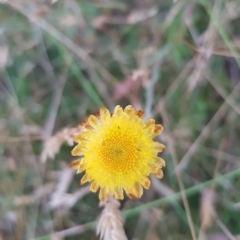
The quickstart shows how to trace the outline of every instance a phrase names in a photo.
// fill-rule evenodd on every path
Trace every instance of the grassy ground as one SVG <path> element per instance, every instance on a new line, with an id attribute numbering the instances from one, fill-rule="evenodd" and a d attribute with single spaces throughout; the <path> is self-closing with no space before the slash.
<path id="1" fill-rule="evenodd" d="M 112 110 L 118 104 L 125 106 L 129 104 L 145 111 L 146 118 L 154 118 L 165 127 L 160 139 L 167 146 L 163 156 L 167 163 L 162 180 L 153 179 L 151 188 L 138 200 L 125 200 L 121 202 L 121 209 L 125 217 L 125 229 L 128 239 L 137 240 L 174 239 L 206 239 L 215 240 L 240 239 L 240 227 L 239 216 L 240 206 L 239 179 L 240 103 L 240 2 L 236 0 L 179 0 L 175 2 L 151 0 L 137 1 L 108 1 L 89 0 L 46 1 L 8 0 L 0 4 L 0 152 L 1 159 L 0 176 L 0 239 L 14 239 L 18 240 L 25 239 L 45 240 L 50 239 L 99 239 L 94 230 L 95 222 L 101 211 L 98 205 L 98 195 L 88 192 L 88 187 L 78 185 L 81 175 L 76 175 L 67 167 L 73 158 L 70 153 L 72 148 L 70 139 L 65 136 L 91 113 L 97 113 L 102 105 Z"/>

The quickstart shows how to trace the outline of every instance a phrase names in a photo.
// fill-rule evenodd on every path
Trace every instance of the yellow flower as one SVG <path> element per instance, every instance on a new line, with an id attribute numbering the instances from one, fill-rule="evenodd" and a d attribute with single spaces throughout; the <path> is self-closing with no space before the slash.
<path id="1" fill-rule="evenodd" d="M 77 174 L 85 171 L 85 175 L 81 178 L 81 185 L 88 181 L 91 182 L 90 190 L 95 192 L 100 188 L 99 196 L 100 200 L 104 200 L 109 195 L 113 195 L 117 199 L 123 199 L 123 189 L 129 198 L 140 198 L 143 193 L 143 187 L 147 189 L 150 187 L 150 180 L 148 176 L 151 173 L 159 178 L 163 178 L 163 173 L 161 169 L 165 165 L 165 161 L 156 155 L 160 152 L 165 149 L 164 145 L 158 142 L 154 142 L 152 138 L 160 134 L 163 129 L 162 125 L 155 124 L 155 120 L 151 119 L 145 122 L 142 121 L 144 114 L 141 110 L 137 111 L 130 105 L 123 110 L 120 106 L 116 106 L 112 116 L 106 108 L 101 108 L 99 116 L 90 115 L 87 122 L 82 125 L 84 130 L 81 134 L 75 136 L 74 139 L 78 144 L 72 151 L 72 156 L 82 156 L 82 158 L 76 160 L 71 163 L 70 167 L 77 169 Z"/>

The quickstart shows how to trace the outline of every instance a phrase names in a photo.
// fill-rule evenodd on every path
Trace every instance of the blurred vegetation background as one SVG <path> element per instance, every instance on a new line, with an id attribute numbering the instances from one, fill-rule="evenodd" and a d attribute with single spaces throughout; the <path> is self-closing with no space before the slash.
<path id="1" fill-rule="evenodd" d="M 54 0 L 1 0 L 0 7 L 0 173 L 0 240 L 16 239 L 54 240 L 67 239 L 100 239 L 95 233 L 95 222 L 101 211 L 98 205 L 98 195 L 89 192 L 89 186 L 79 186 L 80 176 L 69 170 L 69 164 L 73 159 L 70 153 L 73 143 L 71 137 L 77 130 L 78 124 L 90 114 L 98 112 L 100 107 L 104 106 L 112 110 L 115 105 L 125 106 L 131 104 L 136 108 L 144 110 L 146 118 L 155 118 L 157 123 L 163 124 L 164 132 L 159 138 L 167 146 L 162 156 L 166 161 L 165 176 L 162 180 L 154 179 L 150 190 L 146 191 L 141 199 L 133 200 L 126 199 L 121 202 L 121 209 L 125 217 L 125 229 L 128 239 L 136 240 L 177 239 L 204 239 L 217 240 L 240 239 L 240 188 L 239 167 L 240 117 L 240 0 L 141 0 Z"/>

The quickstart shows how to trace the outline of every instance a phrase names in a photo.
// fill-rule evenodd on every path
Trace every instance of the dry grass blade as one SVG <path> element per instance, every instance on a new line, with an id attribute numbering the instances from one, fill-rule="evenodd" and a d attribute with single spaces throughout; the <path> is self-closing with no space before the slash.
<path id="1" fill-rule="evenodd" d="M 226 235 L 227 239 L 232 240 L 239 240 L 239 237 L 238 236 L 234 236 L 229 230 L 223 223 L 219 218 L 217 215 L 215 218 L 215 220 L 217 224 L 221 229 L 224 233 Z"/>
<path id="2" fill-rule="evenodd" d="M 56 208 L 60 206 L 61 206 L 62 202 L 61 200 L 64 195 L 67 191 L 70 184 L 71 183 L 74 172 L 71 169 L 67 168 L 63 170 L 60 175 L 59 178 L 58 185 L 57 183 L 56 190 L 52 193 L 51 198 L 49 204 L 49 208 L 52 209 Z"/>
<path id="3" fill-rule="evenodd" d="M 97 234 L 100 234 L 100 239 L 105 240 L 127 240 L 123 227 L 123 219 L 120 211 L 118 208 L 120 204 L 118 201 L 109 196 L 106 200 L 106 201 L 102 203 L 105 207 L 101 215 L 97 225 Z"/>
<path id="4" fill-rule="evenodd" d="M 52 209 L 60 208 L 71 209 L 76 203 L 78 201 L 90 192 L 88 185 L 87 187 L 81 188 L 77 191 L 73 193 L 69 194 L 67 193 L 57 196 L 53 199 L 51 201 L 49 204 L 49 208 Z"/>
<path id="5" fill-rule="evenodd" d="M 1 70 L 5 69 L 6 65 L 7 67 L 8 60 L 9 50 L 7 45 L 2 45 L 4 46 L 0 46 L 0 68 Z"/>
<path id="6" fill-rule="evenodd" d="M 59 151 L 63 143 L 65 142 L 69 145 L 72 146 L 74 143 L 73 139 L 73 135 L 77 134 L 81 132 L 81 127 L 79 126 L 75 128 L 68 128 L 70 127 L 65 128 L 61 131 L 47 139 L 44 143 L 43 148 L 41 155 L 41 162 L 46 162 L 48 158 L 53 159 L 54 157 Z"/>
<path id="7" fill-rule="evenodd" d="M 144 240 L 149 240 L 147 239 L 155 240 L 159 239 L 159 237 L 156 230 L 159 226 L 158 225 L 160 221 L 163 217 L 163 213 L 164 214 L 162 210 L 158 208 L 154 208 L 149 211 L 143 211 L 141 216 L 148 225 L 149 223 L 149 228 L 145 237 Z"/>
<path id="8" fill-rule="evenodd" d="M 207 189 L 203 191 L 201 201 L 200 214 L 202 225 L 202 230 L 204 231 L 211 227 L 213 223 L 213 218 L 215 214 L 215 194 L 214 190 L 210 189 Z"/>
<path id="9" fill-rule="evenodd" d="M 129 16 L 128 15 L 127 22 L 130 24 L 135 24 L 139 22 L 143 21 L 148 18 L 152 17 L 158 13 L 157 9 L 153 7 L 153 8 L 142 10 L 133 11 Z"/>

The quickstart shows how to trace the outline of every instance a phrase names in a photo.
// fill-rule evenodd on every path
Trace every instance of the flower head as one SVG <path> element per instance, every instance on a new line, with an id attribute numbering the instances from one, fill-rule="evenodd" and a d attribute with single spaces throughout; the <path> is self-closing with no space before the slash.
<path id="1" fill-rule="evenodd" d="M 85 171 L 85 175 L 81 178 L 81 184 L 91 181 L 90 190 L 95 192 L 100 188 L 99 196 L 100 200 L 104 200 L 109 195 L 113 195 L 117 199 L 123 199 L 123 189 L 129 198 L 141 198 L 143 191 L 143 187 L 147 189 L 150 187 L 150 183 L 149 174 L 151 173 L 159 178 L 163 178 L 163 173 L 161 169 L 165 165 L 165 161 L 161 158 L 157 156 L 158 152 L 162 152 L 165 148 L 163 144 L 154 141 L 152 138 L 162 133 L 163 126 L 156 124 L 152 118 L 145 122 L 142 121 L 144 114 L 141 110 L 137 111 L 130 105 L 123 110 L 120 106 L 116 106 L 112 115 L 106 108 L 101 108 L 99 116 L 90 115 L 87 122 L 83 123 L 83 132 L 75 136 L 74 139 L 78 144 L 72 151 L 72 156 L 83 156 L 72 162 L 70 166 L 77 169 L 77 174 Z"/>

